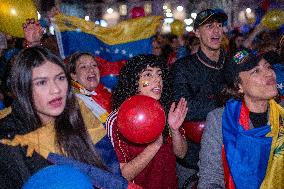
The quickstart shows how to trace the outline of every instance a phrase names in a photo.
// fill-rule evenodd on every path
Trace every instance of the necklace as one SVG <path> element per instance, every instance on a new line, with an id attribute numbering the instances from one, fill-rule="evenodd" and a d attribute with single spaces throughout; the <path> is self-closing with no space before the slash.
<path id="1" fill-rule="evenodd" d="M 202 59 L 197 52 L 196 54 L 200 62 L 206 66 L 213 69 L 219 70 L 223 68 L 225 62 L 225 58 L 226 57 L 222 56 L 223 61 L 222 59 L 222 64 L 214 66 L 207 63 L 203 60 Z"/>

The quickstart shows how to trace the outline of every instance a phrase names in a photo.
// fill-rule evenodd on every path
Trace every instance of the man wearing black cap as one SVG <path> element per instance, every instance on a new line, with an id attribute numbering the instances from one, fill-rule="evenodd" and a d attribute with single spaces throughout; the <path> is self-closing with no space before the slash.
<path id="1" fill-rule="evenodd" d="M 223 36 L 223 26 L 227 19 L 227 15 L 223 12 L 211 9 L 206 9 L 197 14 L 194 24 L 195 35 L 200 39 L 200 48 L 197 53 L 194 54 L 179 60 L 173 67 L 174 87 L 174 98 L 177 100 L 184 96 L 188 103 L 188 112 L 186 118 L 189 124 L 195 124 L 195 121 L 205 121 L 208 112 L 218 107 L 217 98 L 223 88 L 224 81 L 222 72 L 225 61 L 225 56 L 223 51 L 221 48 L 221 43 Z M 198 154 L 200 147 L 199 145 L 189 141 L 189 148 L 186 159 L 181 162 L 185 167 L 197 169 Z"/>

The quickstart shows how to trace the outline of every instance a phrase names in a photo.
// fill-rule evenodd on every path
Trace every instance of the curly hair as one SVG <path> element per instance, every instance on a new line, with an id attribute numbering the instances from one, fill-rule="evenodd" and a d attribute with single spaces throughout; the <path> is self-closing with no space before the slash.
<path id="1" fill-rule="evenodd" d="M 166 63 L 161 60 L 158 56 L 152 55 L 139 55 L 135 57 L 126 62 L 126 63 L 120 72 L 119 77 L 118 85 L 116 87 L 113 92 L 112 99 L 112 103 L 113 109 L 118 109 L 125 100 L 132 96 L 137 94 L 138 92 L 139 81 L 140 75 L 148 66 L 153 67 L 160 68 L 162 72 L 163 88 L 160 100 L 160 102 L 167 111 L 171 102 L 172 94 L 171 85 L 169 73 L 169 69 Z"/>

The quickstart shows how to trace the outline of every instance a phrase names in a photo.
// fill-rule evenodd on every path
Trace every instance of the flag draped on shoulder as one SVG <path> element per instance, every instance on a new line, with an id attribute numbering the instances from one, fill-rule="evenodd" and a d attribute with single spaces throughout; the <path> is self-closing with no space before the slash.
<path id="1" fill-rule="evenodd" d="M 242 101 L 231 100 L 227 102 L 222 119 L 223 146 L 222 153 L 226 188 L 231 189 L 238 189 L 242 188 L 251 189 L 279 189 L 284 187 L 284 142 L 284 132 L 283 125 L 284 109 L 278 104 L 274 100 L 270 100 L 269 124 L 258 128 L 249 129 L 249 110 Z"/>

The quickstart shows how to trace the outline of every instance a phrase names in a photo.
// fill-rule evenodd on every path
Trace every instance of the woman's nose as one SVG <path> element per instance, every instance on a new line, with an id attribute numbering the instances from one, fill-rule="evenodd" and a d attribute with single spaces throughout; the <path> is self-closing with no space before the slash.
<path id="1" fill-rule="evenodd" d="M 51 94 L 55 94 L 60 92 L 61 90 L 58 84 L 57 84 L 54 80 L 50 86 L 50 90 Z"/>

